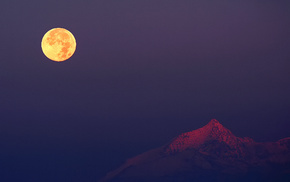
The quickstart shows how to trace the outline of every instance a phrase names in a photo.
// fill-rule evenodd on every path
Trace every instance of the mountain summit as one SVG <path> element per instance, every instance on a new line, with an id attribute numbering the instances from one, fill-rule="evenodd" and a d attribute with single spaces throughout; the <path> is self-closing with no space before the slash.
<path id="1" fill-rule="evenodd" d="M 280 180 L 282 182 L 290 182 L 290 138 L 282 139 L 276 142 L 268 142 L 262 143 L 256 142 L 252 139 L 247 137 L 243 138 L 237 137 L 214 118 L 208 124 L 201 128 L 189 132 L 183 133 L 175 138 L 168 144 L 156 149 L 144 153 L 128 160 L 119 168 L 109 173 L 102 181 L 114 181 L 123 182 L 137 181 L 150 182 L 154 181 L 158 182 L 177 181 L 185 182 L 190 181 L 272 181 Z"/>
<path id="2" fill-rule="evenodd" d="M 223 142 L 227 144 L 232 146 L 237 144 L 237 137 L 234 136 L 231 131 L 221 125 L 216 119 L 212 119 L 208 124 L 201 128 L 193 131 L 181 134 L 170 143 L 166 151 L 169 153 L 181 152 L 189 148 L 197 148 L 207 142 L 207 141 L 216 140 L 220 142 Z"/>

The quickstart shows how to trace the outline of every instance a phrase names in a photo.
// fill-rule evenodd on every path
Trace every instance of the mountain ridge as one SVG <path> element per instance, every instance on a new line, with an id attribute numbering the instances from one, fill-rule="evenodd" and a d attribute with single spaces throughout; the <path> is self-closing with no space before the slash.
<path id="1" fill-rule="evenodd" d="M 228 129 L 221 124 L 216 119 L 212 119 L 208 124 L 198 129 L 183 133 L 174 138 L 170 143 L 160 147 L 141 154 L 128 160 L 119 168 L 109 173 L 101 181 L 154 181 L 170 181 L 170 179 L 176 179 L 171 181 L 213 180 L 218 181 L 222 179 L 230 177 L 228 181 L 237 180 L 236 177 L 243 177 L 247 178 L 254 174 L 258 176 L 261 181 L 265 176 L 272 175 L 278 177 L 286 175 L 288 181 L 290 181 L 290 137 L 278 140 L 277 142 L 267 142 L 259 143 L 248 137 L 241 138 L 236 136 Z M 270 176 L 262 180 L 272 179 Z M 251 180 L 250 178 L 244 181 Z"/>

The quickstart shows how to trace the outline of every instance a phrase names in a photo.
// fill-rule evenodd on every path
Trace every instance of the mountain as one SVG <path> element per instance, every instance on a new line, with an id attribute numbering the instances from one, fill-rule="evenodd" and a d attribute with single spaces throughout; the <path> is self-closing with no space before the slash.
<path id="1" fill-rule="evenodd" d="M 175 138 L 168 144 L 156 149 L 144 153 L 128 160 L 119 168 L 109 173 L 100 181 L 105 182 L 129 182 L 133 181 L 144 182 L 173 182 L 177 181 L 183 182 L 196 181 L 200 182 L 213 181 L 238 181 L 242 182 L 247 181 L 271 181 L 290 182 L 290 137 L 274 142 L 269 142 L 259 143 L 248 137 L 243 138 L 237 137 L 229 130 L 222 125 L 217 120 L 213 119 L 208 124 L 201 128 L 180 135 Z"/>

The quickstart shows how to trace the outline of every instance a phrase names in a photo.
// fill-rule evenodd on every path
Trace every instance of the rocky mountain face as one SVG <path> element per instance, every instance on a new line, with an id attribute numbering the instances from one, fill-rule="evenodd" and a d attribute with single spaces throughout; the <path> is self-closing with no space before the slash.
<path id="1" fill-rule="evenodd" d="M 182 182 L 193 181 L 244 181 L 271 181 L 290 182 L 290 137 L 274 142 L 259 143 L 248 137 L 243 138 L 237 137 L 229 130 L 220 124 L 217 120 L 213 119 L 208 124 L 201 128 L 179 135 L 168 144 L 156 149 L 144 153 L 128 160 L 119 168 L 109 173 L 100 181 L 124 181 L 128 182 L 132 181 L 145 182 L 163 181 L 170 182 L 178 181 Z"/>

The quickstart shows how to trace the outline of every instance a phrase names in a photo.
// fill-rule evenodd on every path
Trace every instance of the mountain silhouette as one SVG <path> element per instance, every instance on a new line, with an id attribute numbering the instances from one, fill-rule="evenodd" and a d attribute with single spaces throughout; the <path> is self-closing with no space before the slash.
<path id="1" fill-rule="evenodd" d="M 236 181 L 241 182 L 248 181 L 271 181 L 290 182 L 290 138 L 285 138 L 275 142 L 269 142 L 259 143 L 248 137 L 242 138 L 236 136 L 216 120 L 212 119 L 208 124 L 201 128 L 180 135 L 175 138 L 168 144 L 156 149 L 151 150 L 142 154 L 127 160 L 122 166 L 106 175 L 101 181 L 120 182 L 129 182 L 133 181 L 144 182 L 171 182 L 179 181 L 182 182 L 196 181 L 200 182 L 215 181 Z"/>

